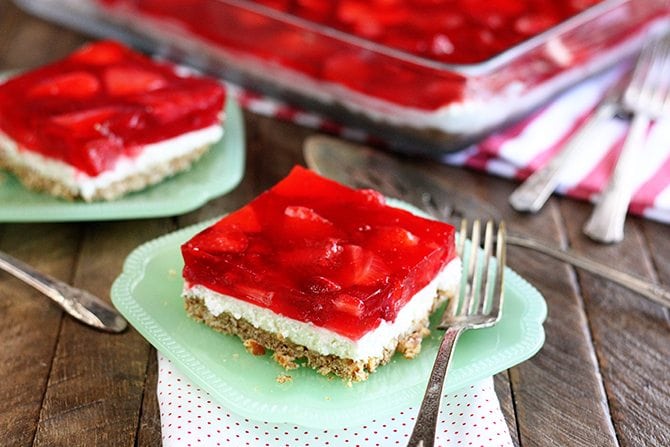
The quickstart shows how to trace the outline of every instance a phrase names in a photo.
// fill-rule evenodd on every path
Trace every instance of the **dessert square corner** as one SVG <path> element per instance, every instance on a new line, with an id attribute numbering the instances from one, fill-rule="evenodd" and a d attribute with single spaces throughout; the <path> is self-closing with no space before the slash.
<path id="1" fill-rule="evenodd" d="M 239 336 L 252 354 L 264 354 L 266 349 L 273 351 L 274 360 L 289 369 L 305 365 L 323 374 L 333 374 L 349 381 L 365 380 L 378 366 L 388 363 L 396 351 L 411 359 L 419 353 L 422 339 L 428 334 L 429 316 L 434 309 L 457 292 L 460 280 L 460 261 L 455 248 L 455 229 L 450 225 L 418 216 L 406 210 L 388 205 L 380 193 L 370 190 L 356 190 L 322 177 L 297 165 L 285 178 L 240 209 L 225 216 L 182 245 L 184 286 L 183 295 L 188 315 L 218 331 Z"/>

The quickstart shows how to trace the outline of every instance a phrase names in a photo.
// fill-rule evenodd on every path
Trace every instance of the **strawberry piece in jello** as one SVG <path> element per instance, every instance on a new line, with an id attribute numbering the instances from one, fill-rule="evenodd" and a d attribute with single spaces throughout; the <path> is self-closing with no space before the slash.
<path id="1" fill-rule="evenodd" d="M 181 247 L 185 263 L 183 275 L 187 285 L 200 285 L 218 293 L 269 309 L 279 315 L 327 329 L 356 341 L 385 321 L 393 322 L 400 309 L 433 279 L 456 255 L 454 248 L 454 228 L 447 224 L 422 218 L 408 212 L 388 205 L 380 194 L 367 190 L 355 190 L 319 176 L 311 171 L 296 166 L 286 178 L 241 209 L 228 215 L 195 236 Z"/>
<path id="2" fill-rule="evenodd" d="M 220 123 L 225 94 L 221 85 L 216 80 L 185 75 L 170 64 L 157 62 L 115 42 L 103 41 L 85 46 L 62 60 L 15 77 L 0 85 L 0 131 L 13 140 L 21 151 L 31 151 L 66 164 L 89 176 L 94 177 L 114 167 L 119 159 L 134 156 L 145 146 Z"/>

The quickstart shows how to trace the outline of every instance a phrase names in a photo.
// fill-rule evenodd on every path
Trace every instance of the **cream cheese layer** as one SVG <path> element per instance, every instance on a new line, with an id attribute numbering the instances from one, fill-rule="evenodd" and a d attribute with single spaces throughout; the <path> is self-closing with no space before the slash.
<path id="1" fill-rule="evenodd" d="M 216 142 L 222 138 L 224 132 L 221 125 L 216 124 L 211 126 L 186 133 L 173 138 L 146 145 L 142 149 L 136 157 L 121 157 L 112 169 L 104 171 L 96 176 L 91 176 L 62 161 L 47 157 L 35 152 L 19 146 L 14 140 L 0 131 L 0 151 L 3 157 L 12 165 L 25 167 L 46 178 L 55 180 L 80 194 L 86 201 L 94 197 L 97 191 L 105 188 L 114 183 L 137 174 L 151 171 L 153 167 L 163 165 L 181 157 L 196 149 Z"/>
<path id="2" fill-rule="evenodd" d="M 308 322 L 303 322 L 277 314 L 269 309 L 229 296 L 218 293 L 201 285 L 184 284 L 183 298 L 199 298 L 203 300 L 210 313 L 215 316 L 227 313 L 238 319 L 244 319 L 257 328 L 280 335 L 289 340 L 321 354 L 357 360 L 383 356 L 385 349 L 395 349 L 398 338 L 410 331 L 417 323 L 428 316 L 435 303 L 435 297 L 438 290 L 450 296 L 456 295 L 460 284 L 461 270 L 460 257 L 453 260 L 426 286 L 415 295 L 398 313 L 394 321 L 382 321 L 379 326 L 367 333 L 358 340 L 354 340 L 332 331 Z"/>

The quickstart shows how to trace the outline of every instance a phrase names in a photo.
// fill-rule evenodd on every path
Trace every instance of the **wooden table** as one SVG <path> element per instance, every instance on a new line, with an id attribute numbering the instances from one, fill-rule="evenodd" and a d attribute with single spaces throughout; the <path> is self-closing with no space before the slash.
<path id="1" fill-rule="evenodd" d="M 610 283 L 534 253 L 510 247 L 509 264 L 543 293 L 549 306 L 545 345 L 534 358 L 495 377 L 495 383 L 515 444 L 523 446 L 670 446 L 670 330 L 668 310 Z M 6 274 L 0 276 L 0 444 L 11 446 L 92 446 L 160 445 L 160 422 L 156 393 L 157 371 L 155 350 L 132 328 L 119 336 L 96 332 L 72 320 L 46 298 Z M 109 289 L 129 252 L 140 243 L 189 224 L 237 208 L 284 176 L 294 164 L 304 164 L 301 148 L 310 130 L 247 113 L 247 167 L 242 183 L 230 193 L 189 214 L 170 218 L 112 222 L 0 224 L 0 249 L 52 275 L 109 299 Z M 612 246 L 594 245 L 579 231 L 591 208 L 588 204 L 555 198 L 536 216 L 517 215 L 506 204 L 514 183 L 461 169 L 433 165 L 424 161 L 415 164 L 448 184 L 460 185 L 498 208 L 515 232 L 524 232 L 557 245 L 569 246 L 594 258 L 670 286 L 670 232 L 668 226 L 632 218 L 627 221 L 625 242 Z M 0 0 L 0 69 L 30 68 L 63 56 L 88 38 L 27 15 L 7 0 Z"/>

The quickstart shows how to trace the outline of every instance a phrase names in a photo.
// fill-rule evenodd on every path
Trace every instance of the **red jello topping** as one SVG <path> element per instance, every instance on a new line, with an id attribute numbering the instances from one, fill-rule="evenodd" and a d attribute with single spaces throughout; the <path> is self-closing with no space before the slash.
<path id="1" fill-rule="evenodd" d="M 282 11 L 316 21 L 324 25 L 394 48 L 436 61 L 457 64 L 479 63 L 555 25 L 602 0 L 557 1 L 551 0 L 332 0 L 324 3 L 332 5 L 329 15 L 317 15 L 325 7 L 318 2 L 295 0 Z M 265 0 L 254 1 L 276 9 L 276 2 Z"/>
<path id="2" fill-rule="evenodd" d="M 180 74 L 171 64 L 157 62 L 113 41 L 104 41 L 85 46 L 64 59 L 13 78 L 0 86 L 0 130 L 16 141 L 21 149 L 33 151 L 45 156 L 65 162 L 92 176 L 112 168 L 121 156 L 132 156 L 143 146 L 220 123 L 225 94 L 223 87 L 216 80 Z"/>
<path id="3" fill-rule="evenodd" d="M 185 263 L 183 275 L 188 284 L 199 284 L 219 293 L 231 296 L 271 310 L 280 315 L 326 328 L 352 339 L 358 339 L 383 321 L 394 321 L 399 310 L 420 290 L 427 285 L 444 266 L 456 256 L 454 246 L 454 229 L 450 225 L 422 218 L 403 210 L 388 206 L 381 194 L 368 190 L 355 190 L 329 180 L 301 167 L 295 167 L 286 178 L 241 209 L 230 214 L 195 236 L 181 247 Z"/>
<path id="4" fill-rule="evenodd" d="M 553 26 L 602 1 L 598 0 L 568 0 L 564 1 L 546 0 L 249 0 L 249 3 L 256 3 L 315 23 L 327 28 L 332 28 L 393 48 L 441 62 L 462 64 L 481 62 Z M 211 31 L 200 14 L 217 10 L 215 0 L 139 0 L 133 2 L 141 11 L 158 16 L 172 16 L 175 20 L 187 22 L 195 32 L 225 34 L 226 30 Z M 128 0 L 99 0 L 110 5 L 129 3 Z M 296 42 L 293 51 L 304 52 L 304 44 Z M 262 28 L 264 20 L 258 17 L 255 24 Z M 212 30 L 216 29 L 218 23 L 213 23 L 208 15 Z"/>
<path id="5" fill-rule="evenodd" d="M 341 85 L 374 98 L 409 107 L 430 110 L 462 100 L 472 93 L 465 76 L 439 64 L 479 64 L 556 25 L 603 0 L 252 0 L 245 2 L 226 2 L 212 0 L 98 0 L 126 14 L 130 10 L 140 17 L 178 25 L 190 35 L 222 49 L 236 59 L 247 60 L 250 55 L 272 66 L 278 65 L 306 75 L 313 79 Z M 563 69 L 549 63 L 541 70 L 544 77 Z M 478 84 L 475 90 L 486 97 L 487 90 L 500 88 Z M 519 66 L 517 79 L 529 71 L 529 60 Z M 612 42 L 624 38 L 625 34 L 610 33 Z M 511 81 L 507 76 L 500 80 L 503 85 Z M 539 51 L 534 60 L 544 57 Z M 579 47 L 565 50 L 579 52 Z"/>

